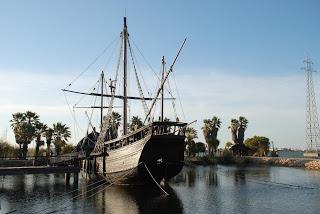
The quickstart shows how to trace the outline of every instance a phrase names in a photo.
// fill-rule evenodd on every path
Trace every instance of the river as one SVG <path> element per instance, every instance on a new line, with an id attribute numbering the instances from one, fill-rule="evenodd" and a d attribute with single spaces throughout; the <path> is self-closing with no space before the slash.
<path id="1" fill-rule="evenodd" d="M 296 168 L 276 167 L 247 167 L 225 166 L 217 166 L 209 166 L 185 167 L 180 174 L 170 181 L 169 187 L 165 188 L 169 195 L 167 196 L 157 189 L 134 186 L 110 186 L 93 181 L 87 182 L 81 177 L 78 190 L 74 190 L 72 183 L 68 186 L 64 183 L 64 175 L 39 175 L 9 176 L 1 177 L 0 194 L 1 205 L 0 213 L 130 213 L 259 213 L 320 213 L 320 172 Z"/>

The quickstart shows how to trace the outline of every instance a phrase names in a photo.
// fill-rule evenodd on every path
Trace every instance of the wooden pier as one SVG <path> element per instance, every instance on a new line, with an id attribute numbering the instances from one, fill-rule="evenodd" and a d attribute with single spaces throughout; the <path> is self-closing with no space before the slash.
<path id="1" fill-rule="evenodd" d="M 70 180 L 70 175 L 73 174 L 74 181 L 74 185 L 78 185 L 78 175 L 81 169 L 81 160 L 86 156 L 82 153 L 71 153 L 67 154 L 54 157 L 50 157 L 46 160 L 47 164 L 38 166 L 36 163 L 37 161 L 36 159 L 32 160 L 2 160 L 0 171 L 0 176 L 16 175 L 37 174 L 53 174 L 64 173 L 65 175 L 66 184 L 69 184 Z M 34 163 L 31 166 L 30 163 Z M 21 164 L 18 167 L 17 164 Z"/>

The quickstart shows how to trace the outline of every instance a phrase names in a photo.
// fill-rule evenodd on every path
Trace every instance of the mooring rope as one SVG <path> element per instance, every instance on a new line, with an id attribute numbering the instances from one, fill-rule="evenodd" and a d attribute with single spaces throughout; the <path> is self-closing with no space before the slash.
<path id="1" fill-rule="evenodd" d="M 100 192 L 104 191 L 104 190 L 113 185 L 118 185 L 117 182 L 132 172 L 132 170 L 136 170 L 133 168 L 126 173 L 114 179 L 104 180 L 100 180 L 91 184 L 90 183 L 87 187 L 93 186 L 94 185 L 99 184 L 99 185 L 88 190 L 86 190 L 82 193 L 76 195 L 70 198 L 71 202 L 71 204 L 63 207 L 57 210 L 56 210 L 49 212 L 48 211 L 56 205 L 59 205 L 61 202 L 60 198 L 69 194 L 81 190 L 78 188 L 76 189 L 65 193 L 60 195 L 55 196 L 49 200 L 57 199 L 57 197 L 59 201 L 56 202 L 43 209 L 36 211 L 38 210 L 31 211 L 33 213 L 41 213 L 45 212 L 52 213 L 57 212 L 63 210 L 68 207 L 73 205 L 72 200 L 80 197 L 85 195 L 90 192 L 99 188 L 108 183 L 110 184 L 108 185 L 88 196 L 85 199 L 91 198 L 92 197 Z M 165 195 L 169 195 L 161 186 L 155 179 L 145 163 L 146 162 L 140 162 L 137 166 L 137 167 L 142 164 L 143 164 L 149 175 L 152 179 L 153 181 L 160 189 Z M 26 213 L 27 208 L 25 208 L 25 209 L 21 211 L 21 210 L 18 212 L 22 213 Z M 69 199 L 68 201 L 63 203 L 59 206 L 62 206 L 70 202 Z M 9 211 L 9 213 L 14 213 L 18 211 L 16 210 L 11 210 L 13 211 Z M 28 209 L 30 212 L 30 207 Z"/>
<path id="2" fill-rule="evenodd" d="M 89 192 L 90 192 L 98 188 L 99 188 L 104 185 L 108 183 L 106 180 L 105 182 L 104 182 L 101 184 L 95 187 L 90 189 L 91 190 L 88 190 L 83 193 L 79 194 L 75 196 L 70 199 L 71 200 L 75 199 L 88 193 Z M 50 209 L 51 208 L 55 205 L 59 205 L 60 202 L 61 201 L 57 202 L 46 208 L 39 211 L 34 212 L 37 213 L 41 213 L 45 211 Z M 68 203 L 68 201 L 62 204 L 63 205 L 65 204 Z"/>
<path id="3" fill-rule="evenodd" d="M 57 199 L 58 200 L 63 197 L 70 194 L 81 190 L 78 188 L 76 189 L 75 189 L 71 191 L 64 193 L 63 194 L 54 196 L 50 198 L 51 202 L 53 199 Z M 95 185 L 101 182 L 101 181 L 105 181 L 103 180 L 99 180 L 99 181 L 92 183 L 86 186 L 89 187 L 93 185 Z M 29 206 L 28 208 L 23 209 L 19 211 L 21 213 L 26 213 L 27 209 L 29 212 L 30 210 Z M 17 211 L 18 210 L 14 210 L 10 211 L 10 213 L 18 212 Z M 37 200 L 41 200 L 43 199 L 39 199 Z M 39 211 L 38 212 L 42 211 L 41 210 Z M 33 211 L 36 212 L 37 212 L 37 211 Z"/>
<path id="4" fill-rule="evenodd" d="M 167 195 L 169 195 L 160 185 L 159 183 L 158 185 L 158 183 L 154 178 L 153 176 L 144 162 L 143 162 L 145 167 L 148 172 L 150 176 L 160 189 Z"/>
<path id="5" fill-rule="evenodd" d="M 103 184 L 109 183 L 109 185 L 108 185 L 102 189 L 92 194 L 85 198 L 87 199 L 92 197 L 98 193 L 98 192 L 102 192 L 103 191 L 109 187 L 111 187 L 113 185 L 117 185 L 117 183 L 116 182 L 126 176 L 132 172 L 135 168 L 130 169 L 127 173 L 126 173 L 120 176 L 115 179 L 111 179 L 116 181 L 106 180 L 107 181 Z M 70 204 L 70 205 L 64 207 L 58 210 L 58 211 L 66 208 L 74 204 Z M 137 166 L 137 167 L 141 164 L 144 162 L 140 162 Z M 82 194 L 83 196 L 84 194 L 89 192 L 89 191 Z M 74 198 L 70 198 L 72 199 L 76 198 L 75 196 Z M 98 187 L 101 186 L 100 184 Z"/>

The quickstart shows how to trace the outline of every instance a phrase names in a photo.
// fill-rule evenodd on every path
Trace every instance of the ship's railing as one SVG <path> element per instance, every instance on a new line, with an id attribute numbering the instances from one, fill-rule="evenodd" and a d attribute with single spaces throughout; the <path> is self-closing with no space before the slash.
<path id="1" fill-rule="evenodd" d="M 177 135 L 184 136 L 185 134 L 185 129 L 187 125 L 187 123 L 173 122 L 153 122 L 152 127 L 152 135 Z"/>
<path id="2" fill-rule="evenodd" d="M 185 134 L 186 123 L 174 122 L 153 122 L 152 124 L 145 126 L 144 126 L 137 130 L 119 138 L 109 141 L 105 142 L 105 151 L 115 150 L 124 146 L 129 145 L 138 141 L 148 136 L 149 135 L 157 136 L 162 135 L 175 135 L 184 136 Z"/>
<path id="3" fill-rule="evenodd" d="M 151 128 L 150 130 L 151 125 L 146 125 L 148 126 L 144 126 L 137 130 L 119 138 L 106 142 L 105 143 L 105 150 L 108 151 L 112 150 L 117 149 L 124 146 L 129 145 L 142 139 L 151 134 Z"/>

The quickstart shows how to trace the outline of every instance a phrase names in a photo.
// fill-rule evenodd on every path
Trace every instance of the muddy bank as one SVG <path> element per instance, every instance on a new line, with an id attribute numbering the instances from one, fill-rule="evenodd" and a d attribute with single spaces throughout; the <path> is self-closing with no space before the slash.
<path id="1" fill-rule="evenodd" d="M 186 165 L 207 165 L 222 164 L 222 165 L 226 164 L 249 165 L 266 165 L 275 166 L 296 167 L 300 167 L 308 169 L 319 170 L 320 170 L 320 159 L 304 158 L 296 158 L 274 157 L 255 157 L 248 156 L 244 157 L 217 157 L 213 158 L 205 157 L 191 157 L 193 158 L 186 157 L 185 160 Z"/>

